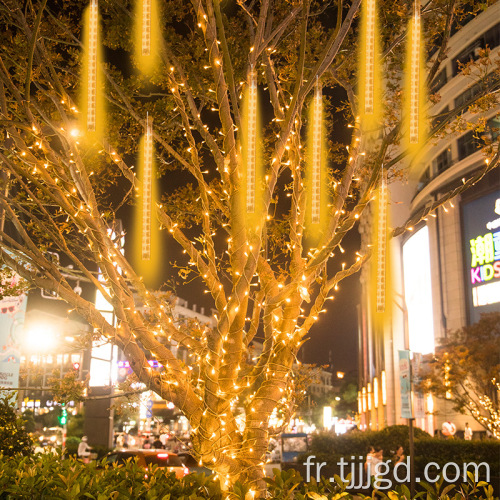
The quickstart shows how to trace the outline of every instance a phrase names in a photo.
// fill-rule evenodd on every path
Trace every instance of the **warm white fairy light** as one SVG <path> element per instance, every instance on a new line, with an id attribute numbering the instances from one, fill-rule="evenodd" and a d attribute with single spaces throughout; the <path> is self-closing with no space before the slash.
<path id="1" fill-rule="evenodd" d="M 322 95 L 321 88 L 317 80 L 315 88 L 312 127 L 312 167 L 311 182 L 312 186 L 311 205 L 311 221 L 314 225 L 320 222 L 321 184 L 321 151 L 322 143 L 321 139 L 322 127 Z"/>
<path id="2" fill-rule="evenodd" d="M 146 125 L 146 131 L 144 143 L 144 151 L 143 186 L 142 209 L 142 260 L 150 260 L 151 256 L 151 221 L 152 199 L 152 175 L 153 153 L 153 142 L 152 121 L 148 115 Z"/>
<path id="3" fill-rule="evenodd" d="M 412 17 L 410 67 L 410 106 L 409 129 L 409 139 L 411 144 L 418 144 L 419 134 L 419 98 L 420 76 L 420 48 L 421 30 L 420 7 L 420 0 L 415 0 L 414 5 L 414 11 Z"/>
<path id="4" fill-rule="evenodd" d="M 377 255 L 377 283 L 376 306 L 377 312 L 384 312 L 385 308 L 386 273 L 386 237 L 387 215 L 387 180 L 386 173 L 382 165 L 382 170 L 379 193 L 378 233 L 377 244 L 378 242 Z"/>
<path id="5" fill-rule="evenodd" d="M 151 0 L 143 0 L 142 4 L 143 8 L 142 15 L 142 39 L 141 37 L 142 55 L 145 56 L 149 56 L 151 52 Z"/>
<path id="6" fill-rule="evenodd" d="M 87 129 L 90 131 L 96 131 L 96 125 L 97 91 L 97 62 L 98 40 L 98 4 L 97 0 L 91 0 L 90 8 L 89 27 L 88 68 L 88 92 L 87 115 Z"/>
<path id="7" fill-rule="evenodd" d="M 374 77 L 375 55 L 375 17 L 376 5 L 375 0 L 367 0 L 366 9 L 366 29 L 365 62 L 365 69 L 366 73 L 365 80 L 365 93 L 364 97 L 365 101 L 365 113 L 369 114 L 373 114 L 374 108 Z"/>
<path id="8" fill-rule="evenodd" d="M 257 89 L 256 72 L 252 67 L 249 76 L 248 103 L 247 132 L 247 142 L 246 161 L 247 165 L 246 172 L 246 207 L 247 213 L 255 213 L 255 196 L 256 174 L 256 145 L 257 123 Z"/>

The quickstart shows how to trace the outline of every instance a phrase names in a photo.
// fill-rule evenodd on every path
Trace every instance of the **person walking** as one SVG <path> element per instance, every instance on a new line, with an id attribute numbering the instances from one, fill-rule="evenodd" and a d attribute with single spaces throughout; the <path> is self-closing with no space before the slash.
<path id="1" fill-rule="evenodd" d="M 88 441 L 87 436 L 83 436 L 81 442 L 79 443 L 77 452 L 78 456 L 84 463 L 88 463 L 90 458 L 90 453 L 92 449 L 88 444 L 87 439 Z"/>
<path id="2" fill-rule="evenodd" d="M 372 463 L 372 459 L 375 452 L 375 450 L 373 446 L 369 446 L 367 452 L 366 459 L 364 465 L 364 469 L 367 475 L 371 477 Z"/>
<path id="3" fill-rule="evenodd" d="M 464 435 L 464 439 L 467 440 L 472 440 L 472 438 L 473 432 L 468 423 L 465 423 Z"/>

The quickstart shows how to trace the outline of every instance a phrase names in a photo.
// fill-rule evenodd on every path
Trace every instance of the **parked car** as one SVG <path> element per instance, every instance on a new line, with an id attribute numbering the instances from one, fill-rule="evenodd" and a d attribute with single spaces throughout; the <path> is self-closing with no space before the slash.
<path id="1" fill-rule="evenodd" d="M 110 452 L 106 456 L 108 463 L 120 465 L 125 463 L 129 459 L 137 459 L 138 464 L 145 468 L 147 470 L 150 466 L 155 465 L 162 468 L 165 468 L 166 472 L 174 472 L 177 478 L 181 478 L 190 473 L 188 468 L 183 463 L 178 455 L 164 450 L 142 449 L 127 449 L 123 450 L 118 450 Z"/>
<path id="2" fill-rule="evenodd" d="M 208 476 L 214 473 L 212 470 L 207 468 L 208 467 L 200 466 L 194 457 L 188 452 L 178 452 L 178 456 L 186 467 L 188 468 L 190 472 L 199 473 L 204 473 Z"/>

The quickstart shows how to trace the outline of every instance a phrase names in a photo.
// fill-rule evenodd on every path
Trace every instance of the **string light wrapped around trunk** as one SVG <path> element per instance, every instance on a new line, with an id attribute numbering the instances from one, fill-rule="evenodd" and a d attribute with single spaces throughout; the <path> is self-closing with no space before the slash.
<path id="1" fill-rule="evenodd" d="M 98 53 L 98 4 L 97 0 L 91 0 L 90 8 L 89 29 L 88 58 L 88 87 L 87 110 L 87 131 L 96 131 L 97 88 Z"/>
<path id="2" fill-rule="evenodd" d="M 248 105 L 247 132 L 246 170 L 246 212 L 253 214 L 255 211 L 256 168 L 256 147 L 257 125 L 257 84 L 256 73 L 253 66 L 249 74 Z"/>
<path id="3" fill-rule="evenodd" d="M 143 56 L 149 56 L 151 53 L 151 21 L 152 9 L 151 0 L 142 0 L 142 25 L 141 48 L 141 52 Z"/>
<path id="4" fill-rule="evenodd" d="M 312 134 L 312 162 L 311 185 L 312 189 L 311 198 L 311 220 L 312 224 L 319 224 L 321 211 L 321 167 L 322 145 L 322 91 L 318 79 L 315 86 L 313 116 L 312 125 L 313 129 Z"/>
<path id="5" fill-rule="evenodd" d="M 413 15 L 411 21 L 411 26 L 410 75 L 410 95 L 409 140 L 410 144 L 417 144 L 419 141 L 419 124 L 420 76 L 420 62 L 421 40 L 421 31 L 420 0 L 415 0 L 414 3 Z"/>
<path id="6" fill-rule="evenodd" d="M 150 119 L 148 114 L 146 125 L 146 130 L 144 148 L 143 192 L 142 201 L 142 260 L 151 260 L 151 223 L 152 201 L 152 176 L 153 154 L 153 140 L 152 119 Z"/>
<path id="7" fill-rule="evenodd" d="M 375 60 L 375 24 L 376 4 L 375 0 L 367 0 L 366 9 L 366 17 L 365 21 L 366 25 L 365 54 L 364 53 L 365 63 L 365 93 L 364 97 L 365 103 L 364 108 L 366 114 L 373 114 L 374 110 Z"/>
<path id="8" fill-rule="evenodd" d="M 387 174 L 382 165 L 382 171 L 379 192 L 378 215 L 377 253 L 377 279 L 376 308 L 377 312 L 384 312 L 386 303 L 386 280 L 387 242 L 386 238 L 387 226 Z"/>

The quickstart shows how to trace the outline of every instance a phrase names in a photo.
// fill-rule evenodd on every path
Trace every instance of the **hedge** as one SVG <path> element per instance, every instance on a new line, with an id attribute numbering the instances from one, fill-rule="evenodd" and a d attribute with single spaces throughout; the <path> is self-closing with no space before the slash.
<path id="1" fill-rule="evenodd" d="M 321 433 L 313 436 L 311 447 L 307 455 L 316 455 L 318 460 L 322 460 L 328 463 L 335 463 L 342 457 L 348 459 L 352 456 L 361 456 L 365 457 L 369 446 L 380 446 L 384 451 L 384 459 L 390 459 L 399 446 L 403 446 L 406 455 L 409 450 L 409 444 L 408 427 L 403 425 L 389 426 L 380 431 L 353 432 L 338 436 L 328 433 Z M 478 463 L 485 462 L 489 464 L 492 475 L 498 476 L 500 472 L 500 440 L 477 440 L 467 441 L 459 439 L 449 439 L 435 438 L 418 428 L 414 428 L 415 461 L 417 469 L 431 461 L 435 462 L 442 466 L 447 462 L 464 463 L 473 461 Z"/>
<path id="2" fill-rule="evenodd" d="M 236 483 L 232 491 L 223 493 L 218 482 L 202 474 L 190 474 L 179 481 L 174 474 L 165 474 L 164 470 L 153 466 L 147 472 L 134 461 L 128 461 L 124 466 L 109 465 L 103 460 L 85 464 L 74 458 L 63 459 L 62 455 L 58 454 L 23 456 L 19 455 L 10 457 L 0 455 L 0 500 L 24 499 L 35 500 L 49 499 L 54 500 L 109 500 L 133 499 L 138 500 L 249 500 L 253 498 L 247 485 Z M 353 500 L 351 493 L 345 490 L 346 484 L 342 483 L 338 477 L 332 482 L 324 480 L 318 484 L 313 480 L 307 484 L 295 470 L 275 472 L 274 478 L 267 478 L 267 499 L 282 500 Z M 485 483 L 464 485 L 444 491 L 442 483 L 428 487 L 427 500 L 463 499 L 472 500 L 493 500 L 493 488 Z M 396 490 L 383 497 L 392 500 L 407 500 L 411 497 L 406 486 L 399 486 Z"/>

